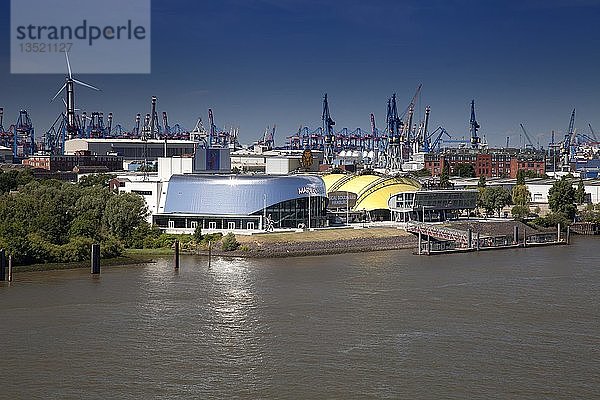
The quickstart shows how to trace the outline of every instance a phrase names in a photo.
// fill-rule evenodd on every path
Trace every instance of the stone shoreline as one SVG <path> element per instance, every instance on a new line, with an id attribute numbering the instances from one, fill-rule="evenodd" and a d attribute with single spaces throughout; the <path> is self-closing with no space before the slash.
<path id="1" fill-rule="evenodd" d="M 292 241 L 268 243 L 247 243 L 248 250 L 225 251 L 212 251 L 212 256 L 227 257 L 260 258 L 277 258 L 307 256 L 313 256 L 337 254 L 393 250 L 417 248 L 417 238 L 412 235 L 401 234 L 396 236 L 363 238 L 355 238 L 331 240 L 311 241 L 298 242 Z M 208 251 L 200 251 L 194 254 L 208 256 Z"/>

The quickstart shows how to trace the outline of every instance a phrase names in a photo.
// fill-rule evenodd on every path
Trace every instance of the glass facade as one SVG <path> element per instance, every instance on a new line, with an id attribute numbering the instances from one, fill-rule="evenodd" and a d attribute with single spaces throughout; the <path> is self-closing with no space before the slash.
<path id="1" fill-rule="evenodd" d="M 388 203 L 393 215 L 395 221 L 405 222 L 412 221 L 442 221 L 458 217 L 462 211 L 469 211 L 476 208 L 478 190 L 462 190 L 458 191 L 446 190 L 433 191 L 425 191 L 407 192 L 399 193 L 391 197 Z"/>
<path id="2" fill-rule="evenodd" d="M 265 215 L 275 229 L 282 228 L 317 228 L 326 226 L 326 210 L 327 198 L 318 196 L 303 198 L 298 198 L 271 205 L 266 208 L 248 216 L 216 215 L 158 215 L 154 217 L 154 224 L 163 229 L 195 229 L 198 225 L 203 229 L 230 230 L 247 230 L 264 229 L 263 222 Z"/>
<path id="3" fill-rule="evenodd" d="M 327 200 L 325 197 L 316 196 L 312 197 L 297 198 L 266 207 L 266 216 L 272 220 L 274 228 L 297 228 L 303 225 L 307 228 L 311 228 L 324 227 L 326 222 L 326 208 Z M 310 204 L 310 212 L 309 209 L 309 202 Z"/>

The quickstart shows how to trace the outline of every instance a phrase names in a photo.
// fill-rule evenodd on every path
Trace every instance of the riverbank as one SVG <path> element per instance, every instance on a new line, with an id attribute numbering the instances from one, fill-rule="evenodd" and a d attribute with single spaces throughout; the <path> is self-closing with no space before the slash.
<path id="1" fill-rule="evenodd" d="M 417 244 L 416 237 L 400 229 L 387 227 L 358 229 L 346 228 L 297 232 L 273 233 L 236 237 L 240 245 L 237 250 L 224 252 L 219 249 L 214 249 L 211 254 L 218 256 L 256 258 L 273 258 L 322 255 L 390 250 L 414 248 Z M 208 251 L 199 251 L 198 254 L 208 255 Z"/>
<path id="2" fill-rule="evenodd" d="M 53 270 L 64 270 L 68 269 L 91 268 L 90 261 L 83 261 L 81 262 L 59 263 L 45 263 L 26 265 L 18 265 L 14 266 L 14 273 L 25 272 L 29 272 Z M 110 266 L 123 266 L 149 263 L 154 261 L 148 254 L 136 253 L 130 253 L 127 251 L 125 255 L 118 257 L 107 259 L 101 259 L 101 267 Z"/>
<path id="3" fill-rule="evenodd" d="M 236 238 L 240 245 L 236 251 L 222 251 L 218 242 L 212 250 L 212 255 L 222 257 L 257 258 L 276 258 L 325 255 L 406 249 L 417 249 L 418 238 L 402 229 L 388 226 L 383 227 L 348 228 L 328 229 L 311 231 L 263 233 L 248 236 L 239 234 Z M 466 221 L 454 221 L 443 225 L 462 230 L 472 229 L 473 233 L 489 236 L 511 235 L 515 226 L 519 226 L 519 237 L 521 241 L 524 232 L 531 234 L 552 231 L 552 229 L 534 229 L 518 221 Z M 173 248 L 127 249 L 123 256 L 111 259 L 102 259 L 101 266 L 131 265 L 152 262 L 158 257 L 171 257 L 174 253 Z M 14 271 L 19 272 L 81 268 L 90 268 L 89 261 L 70 263 L 51 263 L 22 266 L 16 266 Z M 182 254 L 208 255 L 208 250 L 182 250 Z"/>

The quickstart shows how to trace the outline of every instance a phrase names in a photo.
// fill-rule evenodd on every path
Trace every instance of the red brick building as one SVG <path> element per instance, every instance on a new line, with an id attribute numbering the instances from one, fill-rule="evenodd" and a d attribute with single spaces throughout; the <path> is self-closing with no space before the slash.
<path id="1" fill-rule="evenodd" d="M 123 170 L 123 161 L 122 157 L 113 155 L 92 155 L 83 153 L 74 155 L 35 155 L 23 160 L 21 164 L 34 168 L 47 170 L 53 172 L 61 171 L 66 172 L 76 171 L 77 172 L 109 172 Z"/>
<path id="2" fill-rule="evenodd" d="M 505 177 L 516 178 L 518 170 L 533 171 L 541 175 L 545 173 L 545 155 L 543 152 L 527 151 L 520 151 L 517 149 L 485 149 L 481 150 L 469 149 L 447 149 L 440 153 L 434 153 L 426 154 L 424 158 L 424 167 L 432 173 L 432 176 L 439 176 L 447 163 L 450 169 L 450 175 L 455 175 L 458 165 L 472 165 L 475 173 L 476 177 L 484 176 L 489 178 L 494 177 Z"/>

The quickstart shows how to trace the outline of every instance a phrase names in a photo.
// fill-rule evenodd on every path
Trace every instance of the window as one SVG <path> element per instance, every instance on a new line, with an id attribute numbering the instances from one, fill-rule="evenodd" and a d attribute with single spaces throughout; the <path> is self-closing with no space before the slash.
<path id="1" fill-rule="evenodd" d="M 247 225 L 247 229 L 250 230 L 254 230 L 254 222 L 248 222 Z"/>
<path id="2" fill-rule="evenodd" d="M 171 229 L 175 228 L 175 221 L 173 220 L 169 220 L 168 223 L 168 228 Z"/>
<path id="3" fill-rule="evenodd" d="M 228 229 L 231 230 L 235 230 L 235 222 L 228 222 Z"/>
<path id="4" fill-rule="evenodd" d="M 196 221 L 191 221 L 190 224 L 190 228 L 195 229 L 197 228 L 198 222 Z"/>
<path id="5" fill-rule="evenodd" d="M 209 229 L 216 229 L 216 222 L 214 221 L 210 221 L 208 225 L 209 225 Z"/>

